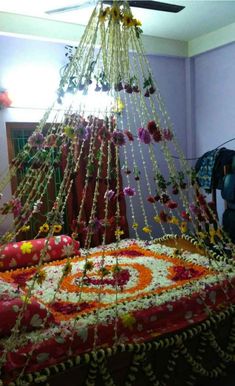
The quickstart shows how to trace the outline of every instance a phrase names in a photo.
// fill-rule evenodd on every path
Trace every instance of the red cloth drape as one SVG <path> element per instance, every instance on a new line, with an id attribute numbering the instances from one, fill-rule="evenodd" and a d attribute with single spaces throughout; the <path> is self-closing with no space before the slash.
<path id="1" fill-rule="evenodd" d="M 75 230 L 74 224 L 79 212 L 79 210 L 84 192 L 85 181 L 88 163 L 89 145 L 89 139 L 85 141 L 79 165 L 79 169 L 74 179 L 74 180 L 67 204 L 67 212 L 68 224 L 71 231 Z M 97 137 L 94 148 L 93 171 L 91 178 L 90 176 L 88 187 L 85 193 L 85 202 L 83 207 L 81 220 L 84 222 L 86 228 L 90 219 L 91 210 L 96 182 L 97 177 L 98 161 L 96 156 L 101 145 L 99 140 Z M 105 201 L 104 196 L 107 189 L 107 173 L 108 143 L 106 142 L 103 149 L 102 170 L 99 182 L 99 192 L 95 215 L 96 219 L 102 222 L 105 216 Z M 116 240 L 115 235 L 116 223 L 115 218 L 117 207 L 117 198 L 114 198 L 109 201 L 108 212 L 109 225 L 106 232 L 106 243 L 110 243 Z M 120 207 L 120 220 L 119 224 L 124 233 L 121 237 L 125 238 L 129 236 L 128 225 L 126 217 L 126 205 L 124 195 L 120 194 L 118 200 Z M 113 190 L 116 194 L 117 185 L 117 181 L 114 174 L 115 170 L 115 146 L 111 143 L 111 176 L 108 189 Z M 104 228 L 102 225 L 100 229 L 96 230 L 93 234 L 91 242 L 91 246 L 101 245 Z M 86 238 L 86 229 L 81 229 L 78 230 L 78 239 L 80 242 L 82 248 Z M 120 192 L 122 192 L 123 186 L 121 173 L 119 173 L 119 180 Z M 62 163 L 64 168 L 66 164 L 66 157 L 64 153 Z M 78 145 L 77 154 L 81 151 Z"/>

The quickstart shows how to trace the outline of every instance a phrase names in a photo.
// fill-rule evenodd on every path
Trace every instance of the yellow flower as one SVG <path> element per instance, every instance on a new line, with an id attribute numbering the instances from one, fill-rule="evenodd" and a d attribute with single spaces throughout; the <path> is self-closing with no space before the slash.
<path id="1" fill-rule="evenodd" d="M 105 22 L 105 21 L 107 17 L 110 12 L 110 8 L 108 6 L 105 10 L 101 10 L 99 16 L 99 21 L 101 22 Z"/>
<path id="2" fill-rule="evenodd" d="M 32 250 L 33 246 L 31 242 L 23 242 L 21 246 L 20 247 L 21 250 L 23 254 L 30 254 Z"/>
<path id="3" fill-rule="evenodd" d="M 203 232 L 198 232 L 198 236 L 199 238 L 204 240 L 207 236 L 207 234 Z"/>
<path id="4" fill-rule="evenodd" d="M 64 132 L 67 136 L 68 137 L 72 139 L 73 139 L 75 135 L 74 130 L 74 128 L 70 126 L 65 126 L 64 128 Z"/>
<path id="5" fill-rule="evenodd" d="M 210 237 L 210 241 L 213 245 L 215 242 L 215 238 L 216 232 L 214 228 L 210 228 L 209 231 Z"/>
<path id="6" fill-rule="evenodd" d="M 13 237 L 14 239 L 14 234 L 10 232 L 7 232 L 3 237 L 2 239 L 3 243 L 9 242 L 12 241 Z"/>
<path id="7" fill-rule="evenodd" d="M 129 328 L 131 331 L 133 328 L 133 326 L 136 322 L 136 320 L 132 314 L 125 314 L 121 316 L 122 324 L 123 322 L 124 327 Z"/>
<path id="8" fill-rule="evenodd" d="M 49 230 L 49 225 L 47 223 L 43 224 L 41 227 L 40 225 L 39 231 L 43 233 L 47 233 Z"/>
<path id="9" fill-rule="evenodd" d="M 168 220 L 169 223 L 177 225 L 179 224 L 179 219 L 177 217 L 173 216 Z"/>
<path id="10" fill-rule="evenodd" d="M 180 229 L 182 233 L 186 233 L 187 231 L 187 222 L 182 222 L 180 225 Z"/>
<path id="11" fill-rule="evenodd" d="M 161 221 L 159 216 L 154 216 L 154 221 L 158 223 L 162 222 Z"/>
<path id="12" fill-rule="evenodd" d="M 146 226 L 142 228 L 143 232 L 146 233 L 151 233 L 151 227 L 147 226 Z"/>
<path id="13" fill-rule="evenodd" d="M 26 231 L 30 230 L 30 226 L 28 225 L 23 225 L 20 229 L 20 231 L 24 232 L 28 232 Z"/>
<path id="14" fill-rule="evenodd" d="M 117 228 L 117 230 L 115 232 L 115 236 L 118 237 L 123 235 L 124 233 L 124 231 L 119 228 Z"/>
<path id="15" fill-rule="evenodd" d="M 137 229 L 138 227 L 138 223 L 134 222 L 136 223 L 133 223 L 132 227 L 133 229 Z"/>
<path id="16" fill-rule="evenodd" d="M 133 19 L 133 24 L 135 27 L 139 27 L 143 25 L 142 24 L 141 21 L 137 19 Z"/>
<path id="17" fill-rule="evenodd" d="M 42 284 L 43 280 L 44 281 L 46 277 L 46 272 L 44 271 L 39 271 L 36 275 L 36 280 L 38 284 Z"/>
<path id="18" fill-rule="evenodd" d="M 60 233 L 62 229 L 62 226 L 59 224 L 57 224 L 53 226 L 53 232 L 56 233 Z"/>
<path id="19" fill-rule="evenodd" d="M 120 10 L 118 6 L 114 4 L 111 9 L 110 12 L 110 14 L 114 21 L 115 19 L 115 21 L 119 20 L 121 15 L 120 14 Z"/>
<path id="20" fill-rule="evenodd" d="M 125 105 L 119 96 L 114 102 L 114 105 L 112 107 L 112 111 L 117 113 L 121 113 L 125 107 Z"/>
<path id="21" fill-rule="evenodd" d="M 123 21 L 123 25 L 128 28 L 134 25 L 134 20 L 131 14 L 130 13 L 126 13 L 125 15 L 124 13 Z"/>

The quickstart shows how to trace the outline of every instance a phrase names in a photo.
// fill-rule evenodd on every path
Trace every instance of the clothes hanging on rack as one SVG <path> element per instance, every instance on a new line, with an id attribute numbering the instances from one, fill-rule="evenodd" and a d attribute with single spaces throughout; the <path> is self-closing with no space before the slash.
<path id="1" fill-rule="evenodd" d="M 197 177 L 197 181 L 200 187 L 202 187 L 207 193 L 211 193 L 212 189 L 222 189 L 223 185 L 224 171 L 224 167 L 232 163 L 232 160 L 235 155 L 235 151 L 230 149 L 222 148 L 218 149 L 218 148 L 207 152 L 200 157 L 197 161 L 195 167 Z"/>

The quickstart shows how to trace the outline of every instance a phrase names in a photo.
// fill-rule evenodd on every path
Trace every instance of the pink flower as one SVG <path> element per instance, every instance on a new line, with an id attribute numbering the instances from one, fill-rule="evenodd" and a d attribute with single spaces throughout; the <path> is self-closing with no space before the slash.
<path id="1" fill-rule="evenodd" d="M 35 148 L 39 149 L 43 147 L 45 138 L 44 137 L 42 133 L 40 132 L 35 132 L 28 138 L 28 142 L 30 146 Z"/>
<path id="2" fill-rule="evenodd" d="M 173 134 L 170 129 L 167 128 L 162 130 L 163 138 L 168 141 L 172 140 L 173 136 Z"/>
<path id="3" fill-rule="evenodd" d="M 150 134 L 148 130 L 144 128 L 139 128 L 138 131 L 138 136 L 141 142 L 142 142 L 146 144 L 150 144 L 151 140 L 151 138 Z"/>
<path id="4" fill-rule="evenodd" d="M 133 135 L 130 131 L 126 130 L 124 132 L 127 137 L 129 140 L 130 141 L 134 141 L 134 139 Z"/>
<path id="5" fill-rule="evenodd" d="M 123 189 L 124 195 L 129 196 L 134 196 L 136 193 L 134 188 L 128 187 L 126 187 Z"/>
<path id="6" fill-rule="evenodd" d="M 113 190 L 107 190 L 104 195 L 104 198 L 110 200 L 112 199 L 115 193 Z"/>
<path id="7" fill-rule="evenodd" d="M 125 137 L 123 132 L 119 130 L 115 130 L 114 132 L 113 130 L 112 136 L 112 140 L 115 145 L 121 146 L 125 144 Z"/>

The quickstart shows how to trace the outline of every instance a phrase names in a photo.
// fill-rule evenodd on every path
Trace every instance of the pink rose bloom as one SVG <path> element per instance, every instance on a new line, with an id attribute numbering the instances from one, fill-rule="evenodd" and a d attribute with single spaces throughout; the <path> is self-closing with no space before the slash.
<path id="1" fill-rule="evenodd" d="M 123 190 L 124 194 L 127 196 L 134 196 L 136 193 L 134 188 L 129 187 L 125 187 Z"/>

